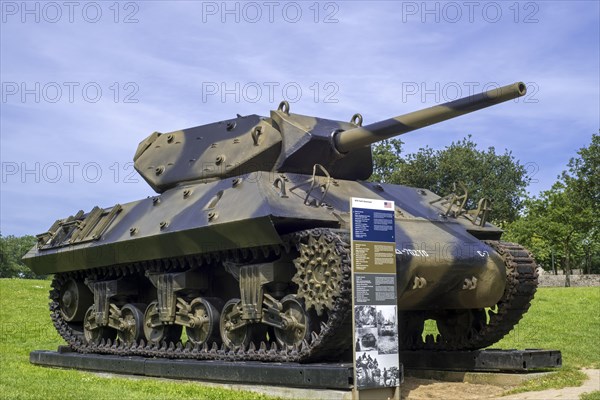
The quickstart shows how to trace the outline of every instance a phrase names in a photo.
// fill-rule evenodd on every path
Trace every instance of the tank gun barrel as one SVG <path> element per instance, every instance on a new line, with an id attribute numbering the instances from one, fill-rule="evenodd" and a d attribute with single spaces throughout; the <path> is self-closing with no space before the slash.
<path id="1" fill-rule="evenodd" d="M 334 145 L 339 152 L 345 153 L 358 148 L 440 122 L 507 101 L 526 95 L 526 85 L 522 82 L 517 82 L 512 84 L 469 96 L 449 102 L 374 123 L 363 127 L 358 127 L 337 133 L 334 137 Z"/>

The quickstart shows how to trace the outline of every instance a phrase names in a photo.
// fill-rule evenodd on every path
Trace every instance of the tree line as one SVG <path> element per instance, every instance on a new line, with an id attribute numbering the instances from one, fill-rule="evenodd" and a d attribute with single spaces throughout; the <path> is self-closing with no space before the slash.
<path id="1" fill-rule="evenodd" d="M 518 242 L 531 250 L 542 267 L 548 271 L 564 270 L 567 278 L 573 268 L 580 268 L 586 273 L 600 273 L 600 134 L 593 134 L 589 145 L 580 149 L 570 160 L 565 169 L 550 189 L 532 196 L 526 190 L 531 180 L 525 165 L 515 158 L 509 150 L 499 153 L 492 147 L 480 150 L 469 135 L 440 150 L 424 147 L 413 153 L 403 154 L 402 149 L 403 142 L 398 139 L 387 140 L 373 146 L 374 172 L 370 180 L 428 189 L 440 195 L 446 195 L 455 191 L 457 182 L 468 191 L 467 209 L 475 208 L 478 200 L 485 197 L 493 200 L 491 220 L 505 231 L 503 240 Z M 0 235 L 0 277 L 34 278 L 38 277 L 24 265 L 21 258 L 37 242 L 34 236 L 4 236 Z"/>
<path id="2" fill-rule="evenodd" d="M 525 191 L 531 180 L 526 167 L 507 150 L 500 154 L 493 147 L 483 150 L 478 148 L 469 136 L 440 150 L 435 150 L 429 147 L 421 148 L 416 152 L 403 155 L 402 150 L 403 142 L 398 139 L 391 139 L 373 146 L 374 173 L 370 180 L 411 186 L 428 189 L 440 195 L 447 195 L 454 191 L 458 181 L 468 190 L 469 198 L 465 208 L 473 209 L 480 198 L 487 197 L 493 201 L 491 217 L 492 222 L 504 230 L 503 240 L 518 242 L 531 250 L 539 264 L 545 269 L 551 271 L 562 269 L 568 277 L 574 267 L 581 269 L 586 273 L 600 273 L 600 134 L 593 134 L 589 145 L 580 149 L 570 160 L 565 169 L 550 189 L 533 196 Z"/>
<path id="3" fill-rule="evenodd" d="M 36 237 L 29 235 L 18 237 L 12 235 L 4 236 L 0 235 L 0 278 L 42 278 L 31 271 L 22 261 L 22 257 L 33 247 L 36 242 Z"/>

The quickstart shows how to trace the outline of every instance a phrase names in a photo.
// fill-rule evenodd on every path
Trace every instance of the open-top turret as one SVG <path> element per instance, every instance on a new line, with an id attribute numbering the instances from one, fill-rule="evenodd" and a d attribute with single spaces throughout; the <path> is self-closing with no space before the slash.
<path id="1" fill-rule="evenodd" d="M 365 181 L 373 172 L 370 144 L 524 95 L 525 84 L 515 84 L 364 126 L 359 113 L 346 122 L 290 113 L 289 104 L 284 102 L 267 117 L 251 115 L 164 134 L 154 133 L 140 143 L 134 157 L 136 169 L 159 195 L 133 202 L 80 212 L 55 222 L 47 232 L 37 235 L 38 243 L 23 259 L 38 274 L 54 274 L 50 302 L 51 316 L 57 330 L 76 351 L 177 358 L 279 361 L 344 360 L 353 341 L 349 325 L 351 291 L 349 241 L 351 196 L 394 201 L 397 275 L 397 306 L 402 348 L 471 349 L 489 346 L 509 332 L 527 310 L 538 282 L 533 257 L 519 245 L 500 242 L 502 231 L 488 222 L 490 201 L 482 198 L 476 210 L 464 210 L 465 195 L 454 194 L 441 197 L 425 189 Z M 435 319 L 440 334 L 436 337 L 422 337 L 424 320 Z"/>

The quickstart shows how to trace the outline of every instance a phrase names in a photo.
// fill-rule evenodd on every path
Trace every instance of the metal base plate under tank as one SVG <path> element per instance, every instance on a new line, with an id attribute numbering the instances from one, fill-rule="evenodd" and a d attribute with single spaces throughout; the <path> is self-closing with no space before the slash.
<path id="1" fill-rule="evenodd" d="M 557 368 L 562 367 L 562 356 L 560 351 L 535 349 L 517 350 L 487 349 L 485 350 L 463 351 L 400 351 L 400 358 L 407 370 L 439 370 L 473 372 L 526 372 L 538 369 Z"/>
<path id="2" fill-rule="evenodd" d="M 35 365 L 143 376 L 228 383 L 282 386 L 302 388 L 349 390 L 353 388 L 353 376 L 352 363 L 321 363 L 315 364 L 244 362 L 237 363 L 220 361 L 178 360 L 75 353 L 67 346 L 59 346 L 58 351 L 38 350 L 30 352 L 30 362 Z M 488 350 L 444 352 L 442 351 L 401 351 L 401 382 L 403 382 L 404 368 L 408 370 L 448 370 L 470 372 L 525 372 L 542 368 L 554 368 L 562 366 L 562 357 L 559 350 L 508 350 L 490 349 Z"/>
<path id="3" fill-rule="evenodd" d="M 247 384 L 281 386 L 313 389 L 318 388 L 327 389 L 350 390 L 353 385 L 353 375 L 352 364 L 346 363 L 309 364 L 289 363 L 268 363 L 252 361 L 238 362 L 219 361 L 151 358 L 92 354 L 83 354 L 71 351 L 68 346 L 60 346 L 57 351 L 38 350 L 30 352 L 30 362 L 35 365 L 102 372 L 165 378 L 205 381 L 221 383 Z"/>

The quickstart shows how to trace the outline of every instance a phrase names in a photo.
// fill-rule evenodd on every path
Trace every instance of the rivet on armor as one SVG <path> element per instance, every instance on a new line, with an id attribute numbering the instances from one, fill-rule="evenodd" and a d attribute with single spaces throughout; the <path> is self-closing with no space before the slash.
<path id="1" fill-rule="evenodd" d="M 191 189 L 185 189 L 183 192 L 183 198 L 185 199 L 189 197 L 192 192 Z"/>
<path id="2" fill-rule="evenodd" d="M 215 161 L 217 165 L 218 165 L 222 164 L 225 160 L 225 156 L 224 155 L 220 155 L 216 157 L 216 161 Z"/>
<path id="3" fill-rule="evenodd" d="M 227 131 L 231 131 L 231 130 L 235 129 L 236 125 L 236 122 L 235 122 L 231 121 L 233 122 L 228 122 L 226 126 Z"/>
<path id="4" fill-rule="evenodd" d="M 152 200 L 154 206 L 155 204 L 155 206 L 159 204 L 160 204 L 160 198 L 158 197 L 153 197 Z"/>
<path id="5" fill-rule="evenodd" d="M 207 216 L 208 216 L 208 220 L 211 221 L 215 220 L 218 216 L 219 215 L 215 212 L 211 211 L 212 212 L 209 212 Z"/>
<path id="6" fill-rule="evenodd" d="M 174 135 L 173 134 L 169 134 L 167 137 L 167 141 L 168 143 L 172 143 L 174 139 Z"/>
<path id="7" fill-rule="evenodd" d="M 241 178 L 237 178 L 233 179 L 232 183 L 232 187 L 236 187 L 240 185 L 239 184 L 243 181 L 242 180 Z"/>
<path id="8" fill-rule="evenodd" d="M 164 166 L 160 166 L 155 168 L 155 173 L 157 176 L 162 174 L 164 172 L 165 168 Z"/>
<path id="9" fill-rule="evenodd" d="M 165 229 L 168 225 L 168 222 L 166 221 L 161 221 L 159 225 L 161 230 Z"/>
<path id="10" fill-rule="evenodd" d="M 137 233 L 138 229 L 138 228 L 133 227 L 129 229 L 130 236 L 134 236 Z"/>

